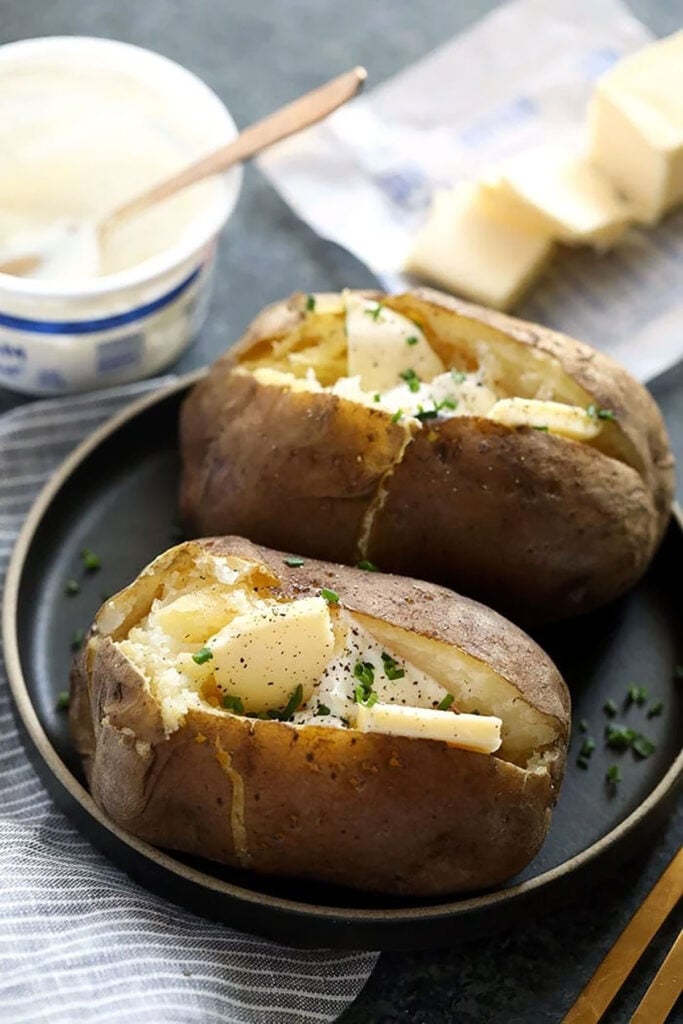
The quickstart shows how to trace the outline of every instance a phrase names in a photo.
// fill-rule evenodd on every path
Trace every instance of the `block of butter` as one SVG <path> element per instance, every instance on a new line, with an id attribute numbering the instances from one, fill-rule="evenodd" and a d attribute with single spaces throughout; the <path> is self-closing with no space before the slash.
<path id="1" fill-rule="evenodd" d="M 509 309 L 538 275 L 551 254 L 553 242 L 547 233 L 522 227 L 492 216 L 482 201 L 481 185 L 466 183 L 436 193 L 428 219 L 416 237 L 405 266 L 407 271 L 466 298 L 500 309 Z"/>
<path id="2" fill-rule="evenodd" d="M 613 246 L 636 216 L 633 204 L 619 193 L 607 177 L 585 159 L 558 151 L 546 150 L 527 153 L 505 163 L 485 179 L 482 186 L 482 201 L 492 215 L 527 229 L 545 233 L 558 241 L 571 245 L 589 245 L 601 250 Z"/>
<path id="3" fill-rule="evenodd" d="M 590 130 L 590 158 L 638 208 L 639 219 L 652 224 L 668 210 L 683 200 L 683 30 L 623 59 L 600 79 L 589 108 Z"/>

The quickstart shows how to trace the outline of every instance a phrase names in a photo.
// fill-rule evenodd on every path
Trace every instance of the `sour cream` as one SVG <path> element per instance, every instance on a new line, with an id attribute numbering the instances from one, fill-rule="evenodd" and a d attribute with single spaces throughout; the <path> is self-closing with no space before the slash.
<path id="1" fill-rule="evenodd" d="M 98 244 L 97 225 L 114 208 L 185 166 L 212 146 L 201 142 L 193 131 L 191 118 L 181 119 L 159 90 L 127 71 L 125 62 L 108 68 L 81 61 L 68 62 L 48 55 L 41 62 L 25 65 L 16 62 L 0 68 L 0 263 L 26 255 L 43 254 L 43 262 L 30 276 L 52 281 L 85 280 L 126 270 L 162 253 L 180 240 L 190 224 L 207 215 L 221 185 L 215 181 L 203 182 L 166 201 L 108 234 L 102 246 Z"/>

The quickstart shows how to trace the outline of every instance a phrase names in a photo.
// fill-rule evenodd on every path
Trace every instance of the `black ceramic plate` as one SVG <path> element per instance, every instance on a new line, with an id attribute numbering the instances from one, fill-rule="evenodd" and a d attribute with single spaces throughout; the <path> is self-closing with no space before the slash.
<path id="1" fill-rule="evenodd" d="M 5 652 L 20 725 L 29 757 L 56 801 L 89 839 L 140 883 L 182 905 L 236 927 L 298 945 L 361 948 L 412 948 L 445 944 L 514 924 L 577 894 L 647 841 L 672 808 L 682 768 L 683 685 L 675 683 L 676 642 L 681 636 L 680 570 L 683 542 L 680 522 L 675 521 L 650 572 L 634 592 L 602 612 L 544 631 L 537 637 L 557 662 L 573 692 L 575 727 L 567 777 L 548 839 L 533 864 L 503 888 L 465 899 L 437 902 L 388 899 L 320 884 L 262 877 L 159 851 L 121 832 L 104 818 L 83 788 L 81 770 L 70 744 L 65 713 L 56 709 L 56 695 L 67 686 L 71 635 L 89 624 L 105 592 L 111 593 L 130 581 L 147 562 L 178 539 L 175 526 L 178 473 L 176 434 L 178 406 L 189 385 L 188 379 L 139 402 L 97 432 L 71 456 L 42 493 L 27 520 L 13 556 L 5 593 Z M 607 720 L 603 706 L 608 699 L 619 705 L 618 720 L 643 731 L 657 744 L 653 755 L 639 762 L 630 750 L 620 754 L 604 749 L 603 732 Z M 64 598 L 64 582 L 77 572 L 82 547 L 93 548 L 102 558 L 102 570 L 86 579 L 77 596 Z M 661 700 L 664 714 L 647 719 L 645 706 L 622 707 L 629 684 L 644 685 L 648 691 L 648 707 Z M 577 766 L 577 752 L 584 738 L 575 724 L 584 718 L 597 744 L 587 770 Z M 624 780 L 612 791 L 605 781 L 606 769 L 618 762 Z"/>

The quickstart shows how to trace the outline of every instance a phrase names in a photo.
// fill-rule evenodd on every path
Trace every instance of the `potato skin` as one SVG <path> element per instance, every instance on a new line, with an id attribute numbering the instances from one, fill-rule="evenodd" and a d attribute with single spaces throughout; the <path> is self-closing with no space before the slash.
<path id="1" fill-rule="evenodd" d="M 107 635 L 97 617 L 87 643 L 73 663 L 70 723 L 95 801 L 116 824 L 149 842 L 262 873 L 307 877 L 372 891 L 419 896 L 434 896 L 491 887 L 514 875 L 535 855 L 545 836 L 564 770 L 569 722 L 569 701 L 566 687 L 553 663 L 523 632 L 490 610 L 434 585 L 311 561 L 298 569 L 285 566 L 282 553 L 265 550 L 237 537 L 186 543 L 166 553 L 131 585 L 109 602 L 140 619 L 148 608 L 160 579 L 199 549 L 257 560 L 281 580 L 275 592 L 293 597 L 317 593 L 322 585 L 335 587 L 345 607 L 447 643 L 457 642 L 463 651 L 485 660 L 519 690 L 520 697 L 554 722 L 555 740 L 544 750 L 548 770 L 529 771 L 491 756 L 461 750 L 446 743 L 242 718 L 220 711 L 190 711 L 181 727 L 166 737 L 158 705 L 138 672 L 112 641 L 134 623 L 122 613 L 120 627 Z"/>
<path id="2" fill-rule="evenodd" d="M 221 358 L 187 398 L 181 414 L 180 437 L 183 466 L 180 503 L 183 516 L 191 535 L 243 532 L 259 543 L 350 563 L 366 557 L 387 571 L 417 575 L 450 585 L 527 624 L 556 620 L 594 609 L 627 591 L 643 574 L 665 532 L 674 493 L 673 459 L 661 415 L 650 393 L 608 357 L 567 336 L 424 288 L 386 299 L 386 304 L 421 323 L 436 348 L 443 324 L 497 333 L 524 350 L 533 349 L 552 357 L 597 406 L 614 410 L 618 421 L 609 427 L 624 456 L 624 462 L 591 447 L 526 428 L 510 429 L 473 416 L 432 421 L 420 431 L 390 422 L 390 417 L 329 395 L 294 394 L 233 371 L 269 339 L 291 329 L 305 316 L 302 295 L 268 308 L 253 323 L 242 340 Z"/>

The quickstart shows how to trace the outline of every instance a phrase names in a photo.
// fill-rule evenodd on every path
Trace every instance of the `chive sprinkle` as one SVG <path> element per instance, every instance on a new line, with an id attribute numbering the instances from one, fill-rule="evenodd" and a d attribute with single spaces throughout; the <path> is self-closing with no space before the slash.
<path id="1" fill-rule="evenodd" d="M 609 420 L 616 420 L 616 415 L 613 410 L 599 407 L 595 404 L 592 403 L 587 406 L 586 411 L 587 415 L 592 419 Z"/>
<path id="2" fill-rule="evenodd" d="M 437 707 L 437 710 L 442 711 L 448 710 L 454 701 L 454 696 L 449 693 L 441 700 Z"/>
<path id="3" fill-rule="evenodd" d="M 656 749 L 656 745 L 646 737 L 641 734 L 637 734 L 633 740 L 631 745 L 634 752 L 639 759 L 644 759 L 650 756 Z"/>
<path id="4" fill-rule="evenodd" d="M 591 737 L 586 737 L 583 742 L 579 752 L 579 756 L 585 758 L 589 758 L 595 749 L 596 745 L 595 740 Z"/>
<path id="5" fill-rule="evenodd" d="M 376 322 L 379 318 L 383 308 L 383 304 L 377 303 L 375 307 L 370 309 L 366 309 L 364 312 L 369 316 Z"/>
<path id="6" fill-rule="evenodd" d="M 322 716 L 326 716 L 331 714 L 330 708 L 323 704 L 318 704 L 317 715 Z"/>
<path id="7" fill-rule="evenodd" d="M 377 403 L 381 402 L 382 397 L 380 393 L 375 393 L 373 397 L 373 401 Z"/>
<path id="8" fill-rule="evenodd" d="M 400 378 L 407 383 L 411 393 L 415 393 L 419 391 L 420 385 L 420 379 L 414 369 L 409 368 L 399 374 Z"/>
<path id="9" fill-rule="evenodd" d="M 298 684 L 293 691 L 284 709 L 281 713 L 277 713 L 273 716 L 278 718 L 282 721 L 289 721 L 301 704 L 303 699 L 303 688 L 301 684 Z"/>
<path id="10" fill-rule="evenodd" d="M 81 556 L 84 568 L 88 572 L 95 572 L 101 568 L 101 560 L 99 556 L 95 554 L 92 550 L 86 548 L 81 551 Z"/>
<path id="11" fill-rule="evenodd" d="M 606 779 L 607 783 L 613 786 L 622 781 L 621 768 L 616 764 L 612 764 L 608 769 L 606 773 Z"/>
<path id="12" fill-rule="evenodd" d="M 68 690 L 64 690 L 59 692 L 57 697 L 56 706 L 58 710 L 64 710 L 68 709 L 70 701 L 70 695 Z"/>
<path id="13" fill-rule="evenodd" d="M 610 699 L 605 702 L 603 706 L 603 710 L 606 715 L 613 717 L 617 714 L 618 708 L 614 700 Z"/>
<path id="14" fill-rule="evenodd" d="M 533 425 L 533 429 L 534 429 L 541 432 L 548 432 L 550 428 L 546 425 Z"/>
<path id="15" fill-rule="evenodd" d="M 641 707 L 646 702 L 648 695 L 647 689 L 643 686 L 631 685 L 628 690 L 625 702 L 625 706 L 628 707 L 634 703 Z"/>
<path id="16" fill-rule="evenodd" d="M 649 719 L 660 716 L 663 711 L 663 702 L 659 701 L 659 702 L 652 706 L 647 712 L 647 718 Z"/>
<path id="17" fill-rule="evenodd" d="M 77 651 L 81 649 L 85 638 L 85 634 L 83 630 L 79 629 L 74 632 L 70 642 L 70 646 L 72 651 Z"/>
<path id="18" fill-rule="evenodd" d="M 467 374 L 460 370 L 454 369 L 450 369 L 451 377 L 455 384 L 460 384 L 466 380 Z"/>
<path id="19" fill-rule="evenodd" d="M 197 665 L 201 665 L 213 659 L 213 653 L 208 647 L 204 646 L 197 651 L 192 655 L 192 659 Z"/>
<path id="20" fill-rule="evenodd" d="M 588 723 L 586 719 L 581 719 L 579 722 L 579 728 L 580 732 L 584 733 L 587 732 L 588 727 Z"/>
<path id="21" fill-rule="evenodd" d="M 339 603 L 340 598 L 338 593 L 334 590 L 322 587 L 320 591 L 320 595 L 330 604 L 335 604 Z"/>
<path id="22" fill-rule="evenodd" d="M 383 652 L 381 656 L 383 664 L 384 673 L 389 680 L 395 680 L 403 678 L 405 675 L 405 670 L 399 667 L 398 662 L 386 652 Z"/>
<path id="23" fill-rule="evenodd" d="M 372 687 L 374 680 L 374 666 L 369 662 L 357 662 L 353 671 L 354 677 L 359 680 L 362 686 L 368 688 Z"/>
<path id="24" fill-rule="evenodd" d="M 295 568 L 301 567 L 305 564 L 305 560 L 303 558 L 296 556 L 285 557 L 284 562 L 287 566 Z"/>
<path id="25" fill-rule="evenodd" d="M 357 568 L 367 571 L 374 572 L 378 572 L 379 570 L 375 564 L 368 560 L 363 559 L 357 563 Z"/>
<path id="26" fill-rule="evenodd" d="M 416 415 L 417 419 L 422 422 L 433 419 L 437 418 L 438 414 L 438 410 L 435 408 L 431 410 L 420 410 Z"/>
<path id="27" fill-rule="evenodd" d="M 316 299 L 314 295 L 308 293 L 305 305 L 306 311 L 311 312 L 315 310 L 316 304 Z"/>
<path id="28" fill-rule="evenodd" d="M 412 335 L 406 338 L 406 343 L 408 346 L 412 346 L 417 345 L 419 340 L 417 336 Z"/>
<path id="29" fill-rule="evenodd" d="M 64 591 L 67 596 L 73 596 L 79 593 L 80 589 L 79 583 L 74 579 L 68 579 L 65 585 Z"/>
<path id="30" fill-rule="evenodd" d="M 392 415 L 391 420 L 392 423 L 398 423 L 401 419 L 403 415 L 403 410 L 399 409 Z"/>
<path id="31" fill-rule="evenodd" d="M 637 734 L 634 730 L 624 726 L 609 723 L 605 728 L 606 745 L 611 749 L 618 750 L 624 750 L 628 748 L 636 738 Z"/>
<path id="32" fill-rule="evenodd" d="M 584 770 L 587 770 L 589 766 L 589 761 L 584 757 L 578 755 L 576 762 L 576 766 Z"/>
<path id="33" fill-rule="evenodd" d="M 230 694 L 225 694 L 222 699 L 222 706 L 224 709 L 229 710 L 237 714 L 243 714 L 244 710 L 243 700 L 238 696 Z"/>

